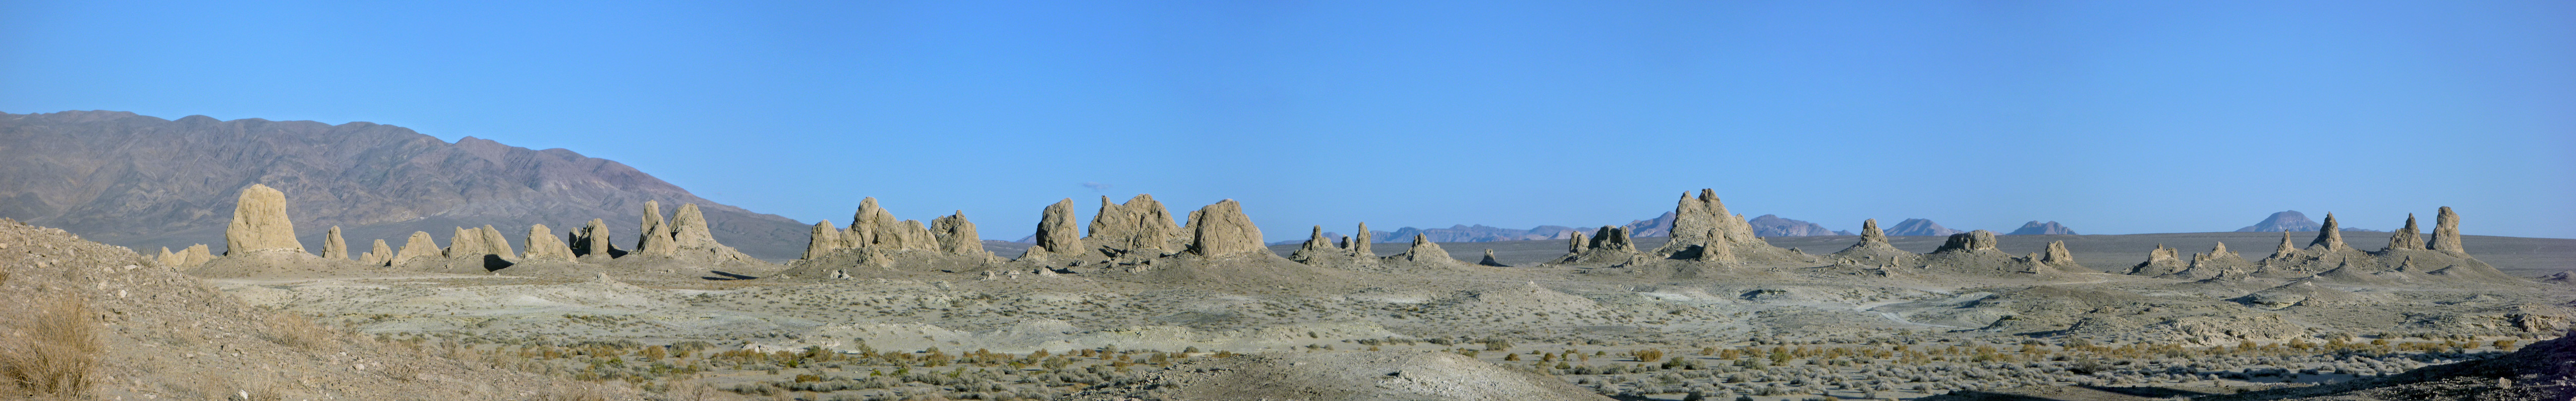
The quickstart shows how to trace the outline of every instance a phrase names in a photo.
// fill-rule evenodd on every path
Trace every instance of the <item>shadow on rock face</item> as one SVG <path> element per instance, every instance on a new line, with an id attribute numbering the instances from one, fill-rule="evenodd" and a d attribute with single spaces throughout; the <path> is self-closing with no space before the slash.
<path id="1" fill-rule="evenodd" d="M 492 255 L 488 254 L 483 256 L 483 266 L 488 271 L 500 270 L 516 264 L 504 259 L 498 255 Z"/>

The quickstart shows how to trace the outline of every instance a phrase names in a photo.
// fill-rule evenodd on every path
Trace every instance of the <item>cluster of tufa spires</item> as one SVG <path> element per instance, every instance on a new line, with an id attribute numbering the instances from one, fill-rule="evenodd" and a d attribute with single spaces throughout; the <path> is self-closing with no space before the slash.
<path id="1" fill-rule="evenodd" d="M 684 204 L 666 221 L 659 211 L 659 202 L 647 201 L 644 205 L 642 234 L 633 253 L 610 246 L 608 231 L 603 221 L 595 218 L 584 227 L 566 234 L 571 239 L 560 238 L 544 224 L 533 224 L 517 246 L 526 250 L 521 254 L 501 231 L 490 224 L 479 227 L 456 227 L 446 247 L 440 247 L 429 232 L 415 231 L 398 250 L 381 239 L 375 240 L 369 250 L 352 256 L 339 227 L 332 226 L 325 237 L 321 257 L 330 260 L 355 260 L 364 265 L 397 267 L 421 261 L 495 258 L 506 261 L 598 262 L 627 255 L 710 258 L 717 262 L 756 260 L 714 240 L 707 222 L 695 204 Z M 241 190 L 232 221 L 226 231 L 227 255 L 272 254 L 311 256 L 295 237 L 283 192 L 255 183 Z M 202 244 L 174 253 L 165 248 L 156 260 L 165 265 L 177 267 L 200 267 L 213 257 Z"/>

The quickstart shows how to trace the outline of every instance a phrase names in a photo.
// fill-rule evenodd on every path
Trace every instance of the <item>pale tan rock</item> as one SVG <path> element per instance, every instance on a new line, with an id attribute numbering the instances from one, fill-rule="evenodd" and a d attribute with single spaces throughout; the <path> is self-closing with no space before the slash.
<path id="1" fill-rule="evenodd" d="M 987 255 L 991 253 L 984 249 L 976 226 L 964 216 L 962 210 L 957 210 L 951 215 L 933 219 L 930 231 L 935 237 L 940 251 L 947 254 L 976 256 Z"/>
<path id="2" fill-rule="evenodd" d="M 1347 252 L 1332 245 L 1329 239 L 1324 236 L 1320 224 L 1312 227 L 1309 239 L 1301 244 L 1300 248 L 1292 253 L 1289 258 L 1294 261 L 1305 262 L 1325 260 L 1329 257 L 1347 255 Z"/>
<path id="3" fill-rule="evenodd" d="M 2291 233 L 2284 231 L 2282 237 L 2276 248 L 2274 257 L 2278 257 L 2281 255 L 2287 255 L 2301 250 L 2293 245 Z"/>
<path id="4" fill-rule="evenodd" d="M 1073 203 L 1067 198 L 1045 208 L 1037 228 L 1035 238 L 1038 248 L 1042 248 L 1049 253 L 1065 255 L 1076 255 L 1088 249 L 1083 247 L 1079 228 L 1075 225 L 1076 217 L 1073 211 Z"/>
<path id="5" fill-rule="evenodd" d="M 1211 257 L 1263 253 L 1269 252 L 1262 242 L 1262 237 L 1258 229 L 1243 212 L 1239 203 L 1230 198 L 1207 206 L 1192 213 L 1190 224 L 1194 229 L 1194 239 L 1189 251 L 1200 256 Z"/>
<path id="6" fill-rule="evenodd" d="M 2450 207 L 2444 206 L 2439 209 L 2436 223 L 2429 249 L 2461 253 L 2466 253 L 2461 241 L 2462 238 L 2458 227 L 2460 217 Z"/>
<path id="7" fill-rule="evenodd" d="M 576 231 L 575 239 L 571 245 L 576 255 L 586 257 L 597 255 L 602 258 L 612 257 L 615 253 L 615 249 L 610 232 L 602 219 L 592 219 L 582 228 Z"/>
<path id="8" fill-rule="evenodd" d="M 431 234 L 424 231 L 417 231 L 408 237 L 406 244 L 389 261 L 389 265 L 398 266 L 403 265 L 413 260 L 438 255 L 440 250 L 433 240 Z"/>
<path id="9" fill-rule="evenodd" d="M 1630 237 L 1627 228 L 1618 226 L 1604 226 L 1596 232 L 1589 247 L 1589 251 L 1604 251 L 1634 253 L 1638 251 L 1634 246 L 1633 241 Z"/>
<path id="10" fill-rule="evenodd" d="M 1883 230 L 1880 229 L 1874 219 L 1865 219 L 1861 235 L 1861 241 L 1866 242 L 1887 243 L 1888 239 Z"/>
<path id="11" fill-rule="evenodd" d="M 549 228 L 542 224 L 535 224 L 530 228 L 524 243 L 526 250 L 524 258 L 532 260 L 543 260 L 572 261 L 575 257 L 570 247 L 560 239 L 554 236 Z"/>
<path id="12" fill-rule="evenodd" d="M 1694 246 L 1707 246 L 1712 238 L 1720 235 L 1717 221 L 1720 217 L 1711 212 L 1708 208 L 1713 196 L 1705 195 L 1695 200 L 1690 193 L 1686 192 L 1680 196 L 1675 211 L 1675 217 L 1670 230 L 1670 240 L 1654 251 L 1660 255 L 1670 255 L 1682 252 Z"/>
<path id="13" fill-rule="evenodd" d="M 1575 231 L 1568 237 L 1569 254 L 1578 254 L 1590 249 L 1590 242 L 1587 235 L 1579 231 Z"/>
<path id="14" fill-rule="evenodd" d="M 229 254 L 238 254 L 252 251 L 273 250 L 291 250 L 297 252 L 306 252 L 296 237 L 286 210 L 286 201 L 281 192 L 261 184 L 254 184 L 241 190 L 233 217 L 225 233 Z"/>
<path id="15" fill-rule="evenodd" d="M 177 267 L 184 263 L 184 256 L 172 252 L 166 247 L 161 247 L 157 256 L 153 259 L 157 265 L 168 267 Z"/>
<path id="16" fill-rule="evenodd" d="M 2082 267 L 2075 259 L 2071 252 L 2066 246 L 2063 240 L 2050 242 L 2038 259 L 2042 263 L 2061 268 L 2076 267 Z"/>
<path id="17" fill-rule="evenodd" d="M 878 251 L 906 249 L 905 231 L 901 225 L 902 221 L 896 218 L 888 211 L 882 208 L 874 197 L 864 197 L 855 212 L 848 231 L 844 233 L 842 238 L 849 248 Z"/>
<path id="18" fill-rule="evenodd" d="M 322 257 L 329 259 L 348 259 L 349 257 L 346 243 L 342 235 L 340 227 L 335 225 L 328 230 L 325 240 L 325 245 Z"/>
<path id="19" fill-rule="evenodd" d="M 672 221 L 674 244 L 677 248 L 688 249 L 705 249 L 721 246 L 713 236 L 708 222 L 701 212 L 699 207 L 692 203 L 684 203 L 674 214 Z"/>
<path id="20" fill-rule="evenodd" d="M 485 225 L 479 229 L 479 233 L 482 237 L 481 241 L 485 247 L 481 254 L 499 256 L 505 258 L 515 258 L 517 253 L 509 240 L 498 230 L 490 225 Z"/>
<path id="21" fill-rule="evenodd" d="M 2339 250 L 2347 247 L 2341 238 L 2338 220 L 2330 211 L 2323 220 L 2318 237 L 2309 244 L 2309 248 L 2319 248 L 2329 250 Z"/>
<path id="22" fill-rule="evenodd" d="M 1131 253 L 1158 256 L 1166 251 L 1171 239 L 1181 227 L 1174 223 L 1172 217 L 1164 205 L 1147 194 L 1139 194 L 1122 204 L 1113 204 L 1107 196 L 1102 197 L 1099 212 L 1089 226 L 1089 234 L 1082 239 L 1085 244 L 1102 249 L 1106 255 L 1115 256 Z"/>
<path id="23" fill-rule="evenodd" d="M 205 244 L 195 244 L 181 251 L 182 261 L 181 267 L 195 267 L 202 266 L 213 259 L 209 246 Z"/>
<path id="24" fill-rule="evenodd" d="M 657 201 L 646 201 L 644 206 L 637 248 L 633 253 L 643 255 L 672 255 L 676 253 L 677 247 L 673 238 L 673 230 L 664 220 Z"/>
<path id="25" fill-rule="evenodd" d="M 1348 255 L 1364 260 L 1370 260 L 1377 257 L 1373 250 L 1373 240 L 1371 232 L 1364 222 L 1358 224 L 1357 232 L 1347 240 L 1347 247 Z"/>
<path id="26" fill-rule="evenodd" d="M 2163 276 L 2179 273 L 2187 270 L 2189 266 L 2180 259 L 2179 250 L 2158 244 L 2157 248 L 2151 251 L 2148 260 L 2130 268 L 2126 274 L 2148 276 Z"/>
<path id="27" fill-rule="evenodd" d="M 389 264 L 393 257 L 395 252 L 384 239 L 374 239 L 371 250 L 364 254 L 362 254 L 361 261 L 365 264 L 372 266 L 385 266 Z"/>
<path id="28" fill-rule="evenodd" d="M 1479 265 L 1495 267 L 1510 267 L 1509 265 L 1499 262 L 1496 257 L 1492 249 L 1485 249 L 1483 257 L 1478 263 Z"/>
<path id="29" fill-rule="evenodd" d="M 470 229 L 462 227 L 455 227 L 448 247 L 444 250 L 443 257 L 452 258 L 479 257 L 487 252 L 489 248 L 482 244 L 483 237 L 479 229 Z"/>
<path id="30" fill-rule="evenodd" d="M 845 243 L 841 236 L 841 231 L 832 225 L 829 220 L 816 222 L 811 231 L 809 245 L 802 258 L 808 260 L 814 260 L 843 247 Z"/>
<path id="31" fill-rule="evenodd" d="M 2410 212 L 2403 227 L 2393 232 L 2389 240 L 2389 244 L 2382 250 L 2403 249 L 2425 249 L 2415 217 Z"/>
<path id="32" fill-rule="evenodd" d="M 1417 234 L 1414 238 L 1412 244 L 1404 253 L 1387 258 L 1415 262 L 1455 263 L 1455 259 L 1436 243 L 1429 241 L 1425 235 Z"/>
<path id="33" fill-rule="evenodd" d="M 644 207 L 641 232 L 639 233 L 638 248 L 632 254 L 660 256 L 676 255 L 678 248 L 674 235 L 674 227 L 663 219 L 657 201 L 647 201 Z"/>
<path id="34" fill-rule="evenodd" d="M 1997 241 L 1993 233 L 1985 230 L 1977 230 L 1966 233 L 1954 234 L 1948 238 L 1944 245 L 1937 249 L 1934 253 L 1951 252 L 1961 252 L 1981 250 L 1991 250 L 1996 249 Z"/>

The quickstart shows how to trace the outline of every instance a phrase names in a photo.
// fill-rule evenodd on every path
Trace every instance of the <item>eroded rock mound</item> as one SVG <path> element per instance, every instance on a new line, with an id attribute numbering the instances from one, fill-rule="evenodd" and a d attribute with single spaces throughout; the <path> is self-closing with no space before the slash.
<path id="1" fill-rule="evenodd" d="M 524 258 L 534 260 L 573 261 L 575 257 L 570 247 L 560 239 L 556 238 L 548 227 L 542 224 L 532 225 L 525 239 L 526 252 Z"/>
<path id="2" fill-rule="evenodd" d="M 1071 200 L 1066 198 L 1045 208 L 1035 233 L 1036 246 L 1032 247 L 1023 258 L 1050 254 L 1077 255 L 1088 250 L 1083 247 L 1079 229 L 1075 224 L 1076 218 Z"/>
<path id="3" fill-rule="evenodd" d="M 1170 253 L 1187 239 L 1166 208 L 1149 194 L 1138 194 L 1123 204 L 1111 203 L 1110 198 L 1103 195 L 1099 211 L 1089 226 L 1089 235 L 1083 238 L 1084 243 L 1096 248 L 1105 256 L 1116 257 L 1134 254 L 1150 257 Z M 1196 224 L 1197 219 L 1193 218 L 1191 223 Z"/>
<path id="4" fill-rule="evenodd" d="M 304 248 L 296 238 L 286 210 L 287 204 L 282 192 L 260 184 L 254 184 L 241 190 L 232 220 L 225 233 L 228 249 L 227 256 L 257 251 L 282 250 L 304 253 Z"/>
<path id="5" fill-rule="evenodd" d="M 2429 246 L 2421 248 L 2410 246 L 2404 238 L 2411 235 L 2401 228 L 2392 238 L 2392 246 L 2375 252 L 2354 249 L 2341 240 L 2338 218 L 2329 214 L 2315 239 L 2305 248 L 2294 247 L 2286 234 L 2275 254 L 2257 263 L 2251 276 L 2292 279 L 2314 277 L 2330 283 L 2351 284 L 2447 283 L 2462 285 L 2525 284 L 2529 282 L 2508 275 L 2458 249 L 2458 216 L 2445 206 L 2438 215 L 2435 232 Z"/>
<path id="6" fill-rule="evenodd" d="M 1191 213 L 1189 220 L 1193 233 L 1193 240 L 1189 248 L 1190 253 L 1205 257 L 1216 257 L 1249 254 L 1270 254 L 1261 239 L 1261 234 L 1242 210 L 1240 204 L 1230 198 L 1207 206 Z"/>

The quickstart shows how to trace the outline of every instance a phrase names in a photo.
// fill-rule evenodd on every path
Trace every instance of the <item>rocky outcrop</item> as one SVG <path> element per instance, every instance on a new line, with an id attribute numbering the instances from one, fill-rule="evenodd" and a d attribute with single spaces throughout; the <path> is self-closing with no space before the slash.
<path id="1" fill-rule="evenodd" d="M 2340 228 L 2337 219 L 2332 213 L 2328 213 L 2319 230 L 2319 234 L 2307 247 L 2312 248 L 2321 248 L 2327 250 L 2341 250 L 2347 248 L 2340 234 Z"/>
<path id="2" fill-rule="evenodd" d="M 666 246 L 671 250 L 666 254 L 680 257 L 721 263 L 744 262 L 756 262 L 757 260 L 731 247 L 719 243 L 712 237 L 712 233 L 699 207 L 693 203 L 684 203 L 673 215 L 668 225 L 672 231 Z"/>
<path id="3" fill-rule="evenodd" d="M 2049 243 L 2038 259 L 2042 263 L 2065 271 L 2090 270 L 2077 262 L 2071 252 L 2062 240 Z"/>
<path id="4" fill-rule="evenodd" d="M 1189 220 L 1193 233 L 1193 240 L 1189 247 L 1189 252 L 1204 257 L 1213 257 L 1250 254 L 1266 254 L 1270 252 L 1264 245 L 1259 231 L 1244 213 L 1236 201 L 1228 199 L 1207 206 L 1191 213 Z"/>
<path id="5" fill-rule="evenodd" d="M 1701 189 L 1696 198 L 1685 192 L 1677 202 L 1670 240 L 1647 255 L 1653 258 L 1690 260 L 1721 263 L 1798 264 L 1813 262 L 1812 256 L 1772 246 L 1757 236 L 1751 223 L 1739 215 L 1732 214 L 1714 193 L 1713 189 Z M 1631 232 L 1621 226 L 1619 241 L 1624 243 Z M 1600 241 L 1600 233 L 1595 234 L 1593 240 Z"/>
<path id="6" fill-rule="evenodd" d="M 384 239 L 374 239 L 371 250 L 361 255 L 360 260 L 362 263 L 370 266 L 385 266 L 389 265 L 394 255 L 394 251 Z"/>
<path id="7" fill-rule="evenodd" d="M 1933 253 L 1963 252 L 1982 250 L 1997 250 L 1998 242 L 1992 232 L 1984 230 L 1976 230 L 1970 232 L 1950 235 L 1944 244 Z"/>
<path id="8" fill-rule="evenodd" d="M 159 252 L 153 259 L 157 265 L 168 267 L 177 267 L 184 261 L 184 257 L 172 252 L 166 247 L 161 247 Z"/>
<path id="9" fill-rule="evenodd" d="M 888 211 L 882 208 L 874 198 L 870 197 L 862 200 L 848 231 L 843 233 L 842 238 L 847 247 L 885 255 L 907 250 L 918 251 L 934 251 L 942 248 L 935 236 L 917 220 L 898 220 Z"/>
<path id="10" fill-rule="evenodd" d="M 342 235 L 340 227 L 336 226 L 332 226 L 328 231 L 325 240 L 325 245 L 322 257 L 329 259 L 345 260 L 349 258 L 346 242 Z"/>
<path id="11" fill-rule="evenodd" d="M 815 260 L 845 246 L 840 230 L 829 221 L 817 221 L 812 229 L 807 250 L 800 259 Z"/>
<path id="12" fill-rule="evenodd" d="M 609 229 L 603 219 L 592 219 L 582 228 L 575 232 L 571 248 L 578 257 L 600 261 L 616 256 L 622 252 L 614 247 Z"/>
<path id="13" fill-rule="evenodd" d="M 2161 278 L 2195 280 L 2204 280 L 2216 278 L 2242 278 L 2251 273 L 2252 264 L 2238 253 L 2230 251 L 2223 242 L 2217 242 L 2209 253 L 2195 253 L 2186 269 L 2178 272 L 2157 277 Z"/>
<path id="14" fill-rule="evenodd" d="M 456 258 L 477 257 L 488 254 L 488 248 L 482 243 L 483 237 L 479 230 L 460 227 L 455 227 L 448 247 L 444 250 L 443 255 L 448 258 Z"/>
<path id="15" fill-rule="evenodd" d="M 2318 231 L 2320 225 L 2307 217 L 2302 213 L 2294 210 L 2290 210 L 2272 214 L 2255 224 L 2235 230 L 2237 232 L 2297 232 Z"/>
<path id="16" fill-rule="evenodd" d="M 1450 264 L 1458 262 L 1447 252 L 1437 244 L 1431 241 L 1425 236 L 1417 234 L 1414 238 L 1412 244 L 1404 253 L 1386 257 L 1390 260 L 1397 260 L 1418 263 L 1437 263 Z"/>
<path id="17" fill-rule="evenodd" d="M 290 250 L 296 252 L 306 252 L 296 237 L 286 210 L 287 205 L 282 192 L 260 184 L 254 184 L 241 190 L 232 220 L 225 233 L 228 249 L 227 255 L 243 254 L 251 251 Z"/>
<path id="18" fill-rule="evenodd" d="M 2078 235 L 2077 233 L 2057 222 L 2053 221 L 2044 222 L 2036 221 L 2030 221 L 2019 228 L 2004 235 Z"/>
<path id="19" fill-rule="evenodd" d="M 2191 266 L 2180 258 L 2179 250 L 2158 244 L 2157 248 L 2150 253 L 2148 260 L 2130 268 L 2125 274 L 2156 277 L 2171 275 L 2188 270 Z"/>
<path id="20" fill-rule="evenodd" d="M 1635 248 L 1627 227 L 1621 226 L 1602 226 L 1589 235 L 1577 235 L 1569 238 L 1571 248 L 1568 254 L 1552 261 L 1551 263 L 1562 264 L 1632 263 L 1641 261 L 1646 255 Z M 1676 228 L 1690 227 L 1679 224 L 1680 220 L 1676 220 Z"/>
<path id="21" fill-rule="evenodd" d="M 524 258 L 530 260 L 572 261 L 576 258 L 569 245 L 553 235 L 548 227 L 542 224 L 536 224 L 531 226 L 525 240 L 524 244 L 526 251 Z"/>
<path id="22" fill-rule="evenodd" d="M 388 264 L 392 266 L 401 266 L 418 259 L 439 255 L 440 250 L 433 240 L 431 234 L 424 231 L 416 231 L 408 237 L 406 244 L 390 259 Z"/>
<path id="23" fill-rule="evenodd" d="M 636 249 L 632 254 L 652 256 L 666 256 L 676 254 L 677 244 L 673 243 L 672 228 L 665 221 L 659 207 L 658 201 L 648 201 L 644 203 L 640 226 L 640 231 Z"/>
<path id="24" fill-rule="evenodd" d="M 1344 248 L 1348 251 L 1348 255 L 1354 258 L 1369 260 L 1377 257 L 1373 250 L 1372 232 L 1367 229 L 1366 223 L 1362 222 L 1358 224 L 1357 234 L 1346 241 Z"/>
<path id="25" fill-rule="evenodd" d="M 2392 233 L 2388 245 L 2382 250 L 2407 249 L 2425 249 L 2418 227 L 2415 216 L 2409 212 L 2407 219 L 2401 228 Z"/>
<path id="26" fill-rule="evenodd" d="M 1483 257 L 1477 264 L 1479 265 L 1493 267 L 1510 267 L 1509 265 L 1499 262 L 1496 257 L 1492 249 L 1485 249 Z"/>
<path id="27" fill-rule="evenodd" d="M 1916 218 L 1905 220 L 1887 229 L 1884 235 L 1903 236 L 1947 236 L 1966 232 L 1944 227 L 1930 220 Z"/>
<path id="28" fill-rule="evenodd" d="M 1123 204 L 1112 203 L 1106 195 L 1101 198 L 1099 211 L 1089 225 L 1089 233 L 1082 242 L 1098 249 L 1105 255 L 1115 257 L 1131 254 L 1150 257 L 1166 254 L 1179 243 L 1181 229 L 1164 206 L 1148 194 L 1138 194 Z"/>
<path id="29" fill-rule="evenodd" d="M 1896 248 L 1888 242 L 1888 238 L 1873 219 L 1865 219 L 1858 241 L 1845 249 L 1829 255 L 1836 264 L 1880 269 L 1914 265 L 1919 255 Z"/>
<path id="30" fill-rule="evenodd" d="M 482 242 L 485 247 L 484 254 L 499 256 L 505 258 L 513 258 L 517 255 L 508 239 L 498 230 L 489 224 L 479 228 L 479 233 L 482 237 Z"/>
<path id="31" fill-rule="evenodd" d="M 2459 217 L 2450 207 L 2444 206 L 2439 209 L 2436 223 L 2429 249 L 2465 254 L 2465 250 L 2461 243 L 2461 235 L 2459 231 Z"/>
<path id="32" fill-rule="evenodd" d="M 982 241 L 975 225 L 964 216 L 961 209 L 948 216 L 936 218 L 932 221 L 930 229 L 936 240 L 940 252 L 952 255 L 983 256 L 991 254 L 982 247 Z"/>
<path id="33" fill-rule="evenodd" d="M 1066 198 L 1045 208 L 1036 230 L 1036 246 L 1030 248 L 1030 255 L 1045 253 L 1051 254 L 1076 255 L 1089 250 L 1082 245 L 1081 234 L 1078 230 L 1071 200 Z"/>
<path id="34" fill-rule="evenodd" d="M 1312 264 L 1316 262 L 1331 259 L 1343 259 L 1342 256 L 1348 255 L 1346 251 L 1335 246 L 1325 237 L 1320 225 L 1315 225 L 1309 239 L 1302 243 L 1299 249 L 1292 252 L 1289 258 L 1293 261 Z"/>

